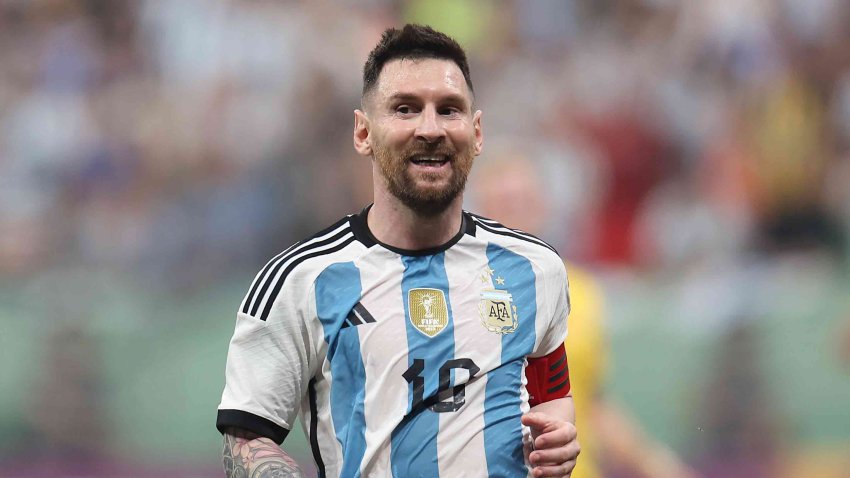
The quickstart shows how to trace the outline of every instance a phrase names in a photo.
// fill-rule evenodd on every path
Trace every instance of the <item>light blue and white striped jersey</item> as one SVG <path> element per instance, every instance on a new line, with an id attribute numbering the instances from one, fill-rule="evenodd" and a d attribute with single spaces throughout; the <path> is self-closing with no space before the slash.
<path id="1" fill-rule="evenodd" d="M 282 442 L 299 414 L 321 477 L 507 477 L 530 476 L 522 451 L 524 433 L 519 417 L 529 409 L 525 373 L 527 358 L 544 356 L 564 344 L 569 306 L 566 274 L 562 260 L 550 246 L 530 235 L 504 227 L 493 221 L 464 212 L 462 230 L 443 247 L 419 251 L 405 251 L 378 243 L 366 227 L 366 211 L 346 218 L 307 240 L 299 242 L 270 261 L 256 277 L 240 307 L 227 361 L 225 388 L 218 413 L 217 427 L 240 427 Z"/>

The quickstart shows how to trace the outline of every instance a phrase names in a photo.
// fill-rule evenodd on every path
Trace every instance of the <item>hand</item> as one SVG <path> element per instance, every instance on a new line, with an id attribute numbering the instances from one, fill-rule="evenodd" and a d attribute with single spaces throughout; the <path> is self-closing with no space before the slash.
<path id="1" fill-rule="evenodd" d="M 576 428 L 572 423 L 560 420 L 545 413 L 537 412 L 530 412 L 521 417 L 521 424 L 530 427 L 534 448 L 527 454 L 529 462 L 533 465 L 532 473 L 534 477 L 569 477 L 576 464 L 577 458 L 580 452 Z"/>

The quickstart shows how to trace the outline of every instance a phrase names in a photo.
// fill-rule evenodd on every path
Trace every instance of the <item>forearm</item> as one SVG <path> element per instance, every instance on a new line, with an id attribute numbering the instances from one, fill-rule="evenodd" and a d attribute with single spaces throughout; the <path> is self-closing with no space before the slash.
<path id="1" fill-rule="evenodd" d="M 272 440 L 243 430 L 231 428 L 224 435 L 224 445 L 222 454 L 223 464 L 227 478 L 301 478 L 303 475 L 296 462 L 288 455 Z"/>
<path id="2" fill-rule="evenodd" d="M 572 396 L 565 397 L 541 403 L 530 408 L 530 412 L 540 413 L 544 413 L 553 417 L 553 418 L 575 424 L 575 410 Z"/>
<path id="3" fill-rule="evenodd" d="M 533 467 L 533 473 L 535 477 L 561 477 L 570 476 L 580 452 L 580 448 L 577 438 L 574 407 L 572 397 L 568 396 L 538 404 L 531 408 L 530 412 L 522 416 L 521 423 L 530 428 L 532 442 L 525 442 L 523 447 L 528 461 Z"/>

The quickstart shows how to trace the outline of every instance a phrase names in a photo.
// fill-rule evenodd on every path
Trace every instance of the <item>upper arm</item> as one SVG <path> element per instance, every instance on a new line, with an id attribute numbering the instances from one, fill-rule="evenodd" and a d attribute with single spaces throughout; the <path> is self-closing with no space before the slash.
<path id="1" fill-rule="evenodd" d="M 265 320 L 259 315 L 253 316 L 240 309 L 237 315 L 236 327 L 228 350 L 226 370 L 226 382 L 218 412 L 217 427 L 221 432 L 232 427 L 270 438 L 280 444 L 294 423 L 310 377 L 317 361 L 316 345 L 310 317 L 314 312 L 314 304 L 311 309 L 312 284 L 292 273 L 283 285 Z"/>
<path id="2" fill-rule="evenodd" d="M 546 256 L 546 261 L 541 261 L 540 266 L 542 277 L 542 297 L 540 301 L 540 313 L 538 329 L 539 338 L 535 349 L 531 356 L 538 357 L 549 354 L 564 344 L 567 334 L 567 320 L 570 310 L 569 288 L 566 269 L 564 264 L 556 254 L 552 253 Z"/>
<path id="3" fill-rule="evenodd" d="M 526 368 L 527 387 L 530 396 L 529 402 L 532 406 L 566 397 L 570 392 L 569 368 L 564 343 L 567 331 L 567 316 L 569 312 L 569 300 L 566 270 L 564 265 L 555 254 L 541 264 L 544 286 L 540 322 L 538 332 L 540 336 L 536 349 L 528 359 L 528 364 Z"/>
<path id="4" fill-rule="evenodd" d="M 564 345 L 562 344 L 552 352 L 542 357 L 528 359 L 528 364 L 525 371 L 527 382 L 526 386 L 529 393 L 529 403 L 533 407 L 539 404 L 563 398 L 569 395 L 571 390 L 568 362 Z"/>

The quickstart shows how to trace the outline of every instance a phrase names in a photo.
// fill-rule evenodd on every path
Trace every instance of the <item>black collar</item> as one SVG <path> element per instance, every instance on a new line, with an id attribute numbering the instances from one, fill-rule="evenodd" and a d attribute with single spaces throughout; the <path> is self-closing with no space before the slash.
<path id="1" fill-rule="evenodd" d="M 454 245 L 462 238 L 464 234 L 475 235 L 475 223 L 467 211 L 462 211 L 462 221 L 460 229 L 456 235 L 447 242 L 439 246 L 425 249 L 415 250 L 404 249 L 385 244 L 376 239 L 369 229 L 367 219 L 372 203 L 359 213 L 351 216 L 350 221 L 352 231 L 356 239 L 367 247 L 378 245 L 400 255 L 407 256 L 425 256 L 437 254 L 445 251 Z"/>

